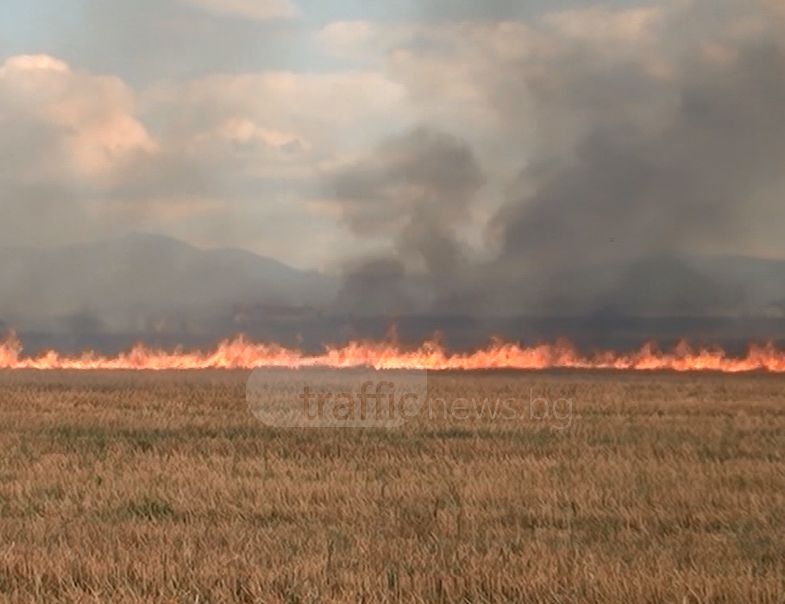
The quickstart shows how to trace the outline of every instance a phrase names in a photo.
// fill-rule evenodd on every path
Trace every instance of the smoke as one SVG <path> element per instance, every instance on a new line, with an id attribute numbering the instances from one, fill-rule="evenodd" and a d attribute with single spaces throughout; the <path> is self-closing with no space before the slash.
<path id="1" fill-rule="evenodd" d="M 537 284 L 536 295 L 525 302 L 538 308 L 561 304 L 570 309 L 592 310 L 614 305 L 614 298 L 623 293 L 628 313 L 650 305 L 646 295 L 650 288 L 639 288 L 637 301 L 629 296 L 631 269 L 645 260 L 696 253 L 704 249 L 721 249 L 729 242 L 739 244 L 754 235 L 755 221 L 775 216 L 780 200 L 763 193 L 782 189 L 781 167 L 785 158 L 785 54 L 773 30 L 760 31 L 752 39 L 728 39 L 733 20 L 712 34 L 692 41 L 673 59 L 667 77 L 652 75 L 641 85 L 641 65 L 606 65 L 600 78 L 566 72 L 579 80 L 584 98 L 603 101 L 588 108 L 593 120 L 578 137 L 572 152 L 542 159 L 519 175 L 531 192 L 511 200 L 497 215 L 493 224 L 501 239 L 501 253 L 495 264 L 508 277 L 513 274 Z M 629 119 L 630 92 L 642 89 L 657 89 L 656 97 L 674 99 L 669 109 L 659 112 L 659 122 Z M 676 292 L 658 291 L 661 312 L 683 295 L 686 282 L 675 268 L 672 279 L 660 279 L 662 288 L 675 287 Z M 572 108 L 572 99 L 550 99 L 552 106 Z M 707 310 L 701 297 L 692 312 Z M 568 81 L 562 90 L 571 91 L 577 88 Z M 542 93 L 533 86 L 532 95 L 551 97 Z M 596 275 L 593 283 L 587 283 L 586 275 Z M 576 283 L 575 293 L 565 284 Z M 706 11 L 690 15 L 699 19 Z"/>
<path id="2" fill-rule="evenodd" d="M 453 3 L 455 20 L 443 19 L 444 0 L 417 1 L 418 23 L 337 24 L 326 38 L 350 55 L 334 72 L 320 62 L 302 71 L 317 37 L 306 21 L 264 21 L 202 11 L 187 2 L 141 0 L 118 8 L 88 0 L 82 16 L 90 32 L 72 54 L 13 57 L 0 61 L 0 152 L 0 237 L 4 246 L 26 248 L 0 255 L 0 283 L 5 284 L 0 319 L 48 319 L 69 332 L 127 330 L 154 317 L 176 316 L 193 300 L 193 324 L 209 313 L 230 315 L 232 306 L 281 305 L 377 316 L 446 315 L 733 316 L 781 312 L 785 305 L 785 269 L 739 258 L 712 260 L 712 254 L 784 257 L 781 229 L 785 216 L 785 13 L 779 0 L 674 0 L 631 9 L 609 8 L 617 3 L 575 5 L 499 1 Z M 131 229 L 150 230 L 209 246 L 245 247 L 306 266 L 329 266 L 340 257 L 348 263 L 341 286 L 312 274 L 296 274 L 232 252 L 208 256 L 167 243 L 133 240 L 132 244 L 29 255 L 26 247 L 113 239 Z M 133 250 L 153 247 L 154 254 L 137 257 Z M 216 31 L 216 44 L 197 43 Z M 347 252 L 349 242 L 370 253 Z M 117 31 L 118 22 L 140 25 Z"/>
<path id="3" fill-rule="evenodd" d="M 469 217 L 471 203 L 484 183 L 483 173 L 473 152 L 464 141 L 436 130 L 421 127 L 384 142 L 369 156 L 330 175 L 327 188 L 338 204 L 345 222 L 354 233 L 363 237 L 385 237 L 393 240 L 394 256 L 385 258 L 373 258 L 351 268 L 339 301 L 339 306 L 378 312 L 421 310 L 448 294 L 467 267 L 467 254 L 459 236 L 459 230 Z M 417 279 L 406 283 L 407 272 L 417 275 Z M 372 290 L 379 301 L 362 294 Z"/>
<path id="4" fill-rule="evenodd" d="M 348 224 L 362 235 L 395 232 L 395 261 L 412 273 L 412 259 L 420 259 L 427 285 L 412 275 L 411 280 L 432 293 L 429 311 L 447 313 L 555 314 L 704 315 L 746 312 L 752 298 L 733 279 L 704 274 L 698 265 L 705 254 L 774 250 L 779 237 L 772 225 L 781 224 L 785 157 L 785 26 L 772 5 L 752 1 L 699 1 L 617 12 L 582 8 L 551 15 L 521 31 L 529 36 L 522 51 L 461 58 L 463 69 L 454 72 L 481 97 L 500 126 L 499 155 L 482 158 L 490 165 L 481 167 L 470 144 L 471 132 L 462 140 L 424 129 L 384 144 L 375 155 L 337 174 L 332 181 Z M 455 235 L 456 228 L 472 211 L 485 169 L 517 155 L 522 167 L 487 229 L 487 248 L 498 251 L 490 262 L 469 257 Z M 405 50 L 425 64 L 439 54 L 421 32 Z M 427 80 L 418 70 L 418 93 Z"/>

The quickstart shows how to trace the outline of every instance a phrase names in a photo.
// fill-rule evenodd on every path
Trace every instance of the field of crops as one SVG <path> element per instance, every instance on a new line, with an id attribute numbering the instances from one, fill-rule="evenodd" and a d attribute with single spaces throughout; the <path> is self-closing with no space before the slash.
<path id="1" fill-rule="evenodd" d="M 433 378 L 431 387 L 446 400 L 486 401 L 513 393 L 522 404 L 517 415 L 494 416 L 471 406 L 423 415 L 396 429 L 273 429 L 252 415 L 245 399 L 246 372 L 143 373 L 0 373 L 0 601 L 27 602 L 611 602 L 785 602 L 785 378 L 758 376 L 567 374 L 446 374 Z M 531 401 L 563 405 L 532 412 Z"/>

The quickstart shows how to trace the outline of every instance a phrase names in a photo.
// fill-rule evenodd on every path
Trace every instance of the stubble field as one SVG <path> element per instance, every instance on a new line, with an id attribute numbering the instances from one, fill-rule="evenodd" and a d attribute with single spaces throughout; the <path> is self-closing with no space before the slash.
<path id="1" fill-rule="evenodd" d="M 432 386 L 446 397 L 480 400 L 513 392 L 522 400 L 571 401 L 569 419 L 528 415 L 494 418 L 465 412 L 422 417 L 394 430 L 291 430 L 267 428 L 251 414 L 245 400 L 246 372 L 76 374 L 0 373 L 0 602 L 273 602 L 785 602 L 785 377 L 594 374 L 454 374 L 438 376 Z"/>

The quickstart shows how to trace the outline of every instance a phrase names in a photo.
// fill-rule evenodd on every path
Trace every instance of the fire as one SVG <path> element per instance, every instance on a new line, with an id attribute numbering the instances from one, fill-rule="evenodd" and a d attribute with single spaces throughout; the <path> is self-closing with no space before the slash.
<path id="1" fill-rule="evenodd" d="M 73 356 L 62 355 L 52 351 L 33 357 L 23 356 L 21 342 L 13 335 L 0 344 L 0 370 L 188 370 L 211 369 L 298 368 L 315 367 L 346 368 L 464 370 L 514 369 L 519 370 L 575 369 L 590 370 L 702 372 L 708 371 L 726 373 L 758 372 L 785 373 L 785 352 L 772 345 L 752 345 L 744 357 L 732 357 L 720 348 L 694 348 L 683 342 L 669 352 L 663 352 L 653 344 L 647 344 L 638 351 L 630 354 L 602 351 L 587 355 L 582 354 L 570 343 L 565 341 L 528 347 L 495 339 L 486 348 L 469 353 L 452 353 L 436 341 L 429 341 L 414 349 L 406 349 L 395 342 L 353 342 L 340 346 L 327 346 L 321 354 L 312 355 L 276 344 L 253 343 L 243 336 L 222 342 L 214 351 L 158 350 L 138 344 L 129 351 L 113 357 L 103 356 L 92 351 Z"/>

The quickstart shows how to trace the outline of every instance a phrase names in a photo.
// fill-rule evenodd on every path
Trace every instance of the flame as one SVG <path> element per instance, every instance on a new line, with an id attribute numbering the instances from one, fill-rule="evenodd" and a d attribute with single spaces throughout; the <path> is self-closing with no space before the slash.
<path id="1" fill-rule="evenodd" d="M 436 340 L 429 341 L 414 349 L 405 349 L 393 340 L 385 342 L 353 342 L 340 346 L 327 346 L 321 354 L 311 355 L 276 344 L 253 343 L 243 336 L 220 343 L 214 351 L 158 350 L 138 344 L 129 351 L 113 357 L 103 356 L 91 351 L 69 357 L 52 350 L 35 357 L 23 357 L 21 341 L 13 333 L 0 346 L 0 370 L 176 370 L 282 368 L 304 368 L 308 367 L 443 370 L 479 370 L 502 369 L 530 370 L 565 369 L 634 371 L 713 372 L 730 373 L 756 372 L 785 373 L 785 351 L 770 345 L 751 345 L 745 357 L 732 357 L 720 348 L 693 348 L 684 341 L 669 352 L 663 352 L 653 343 L 646 344 L 639 351 L 628 354 L 603 351 L 584 356 L 568 340 L 528 347 L 496 338 L 486 348 L 470 353 L 450 353 Z"/>

